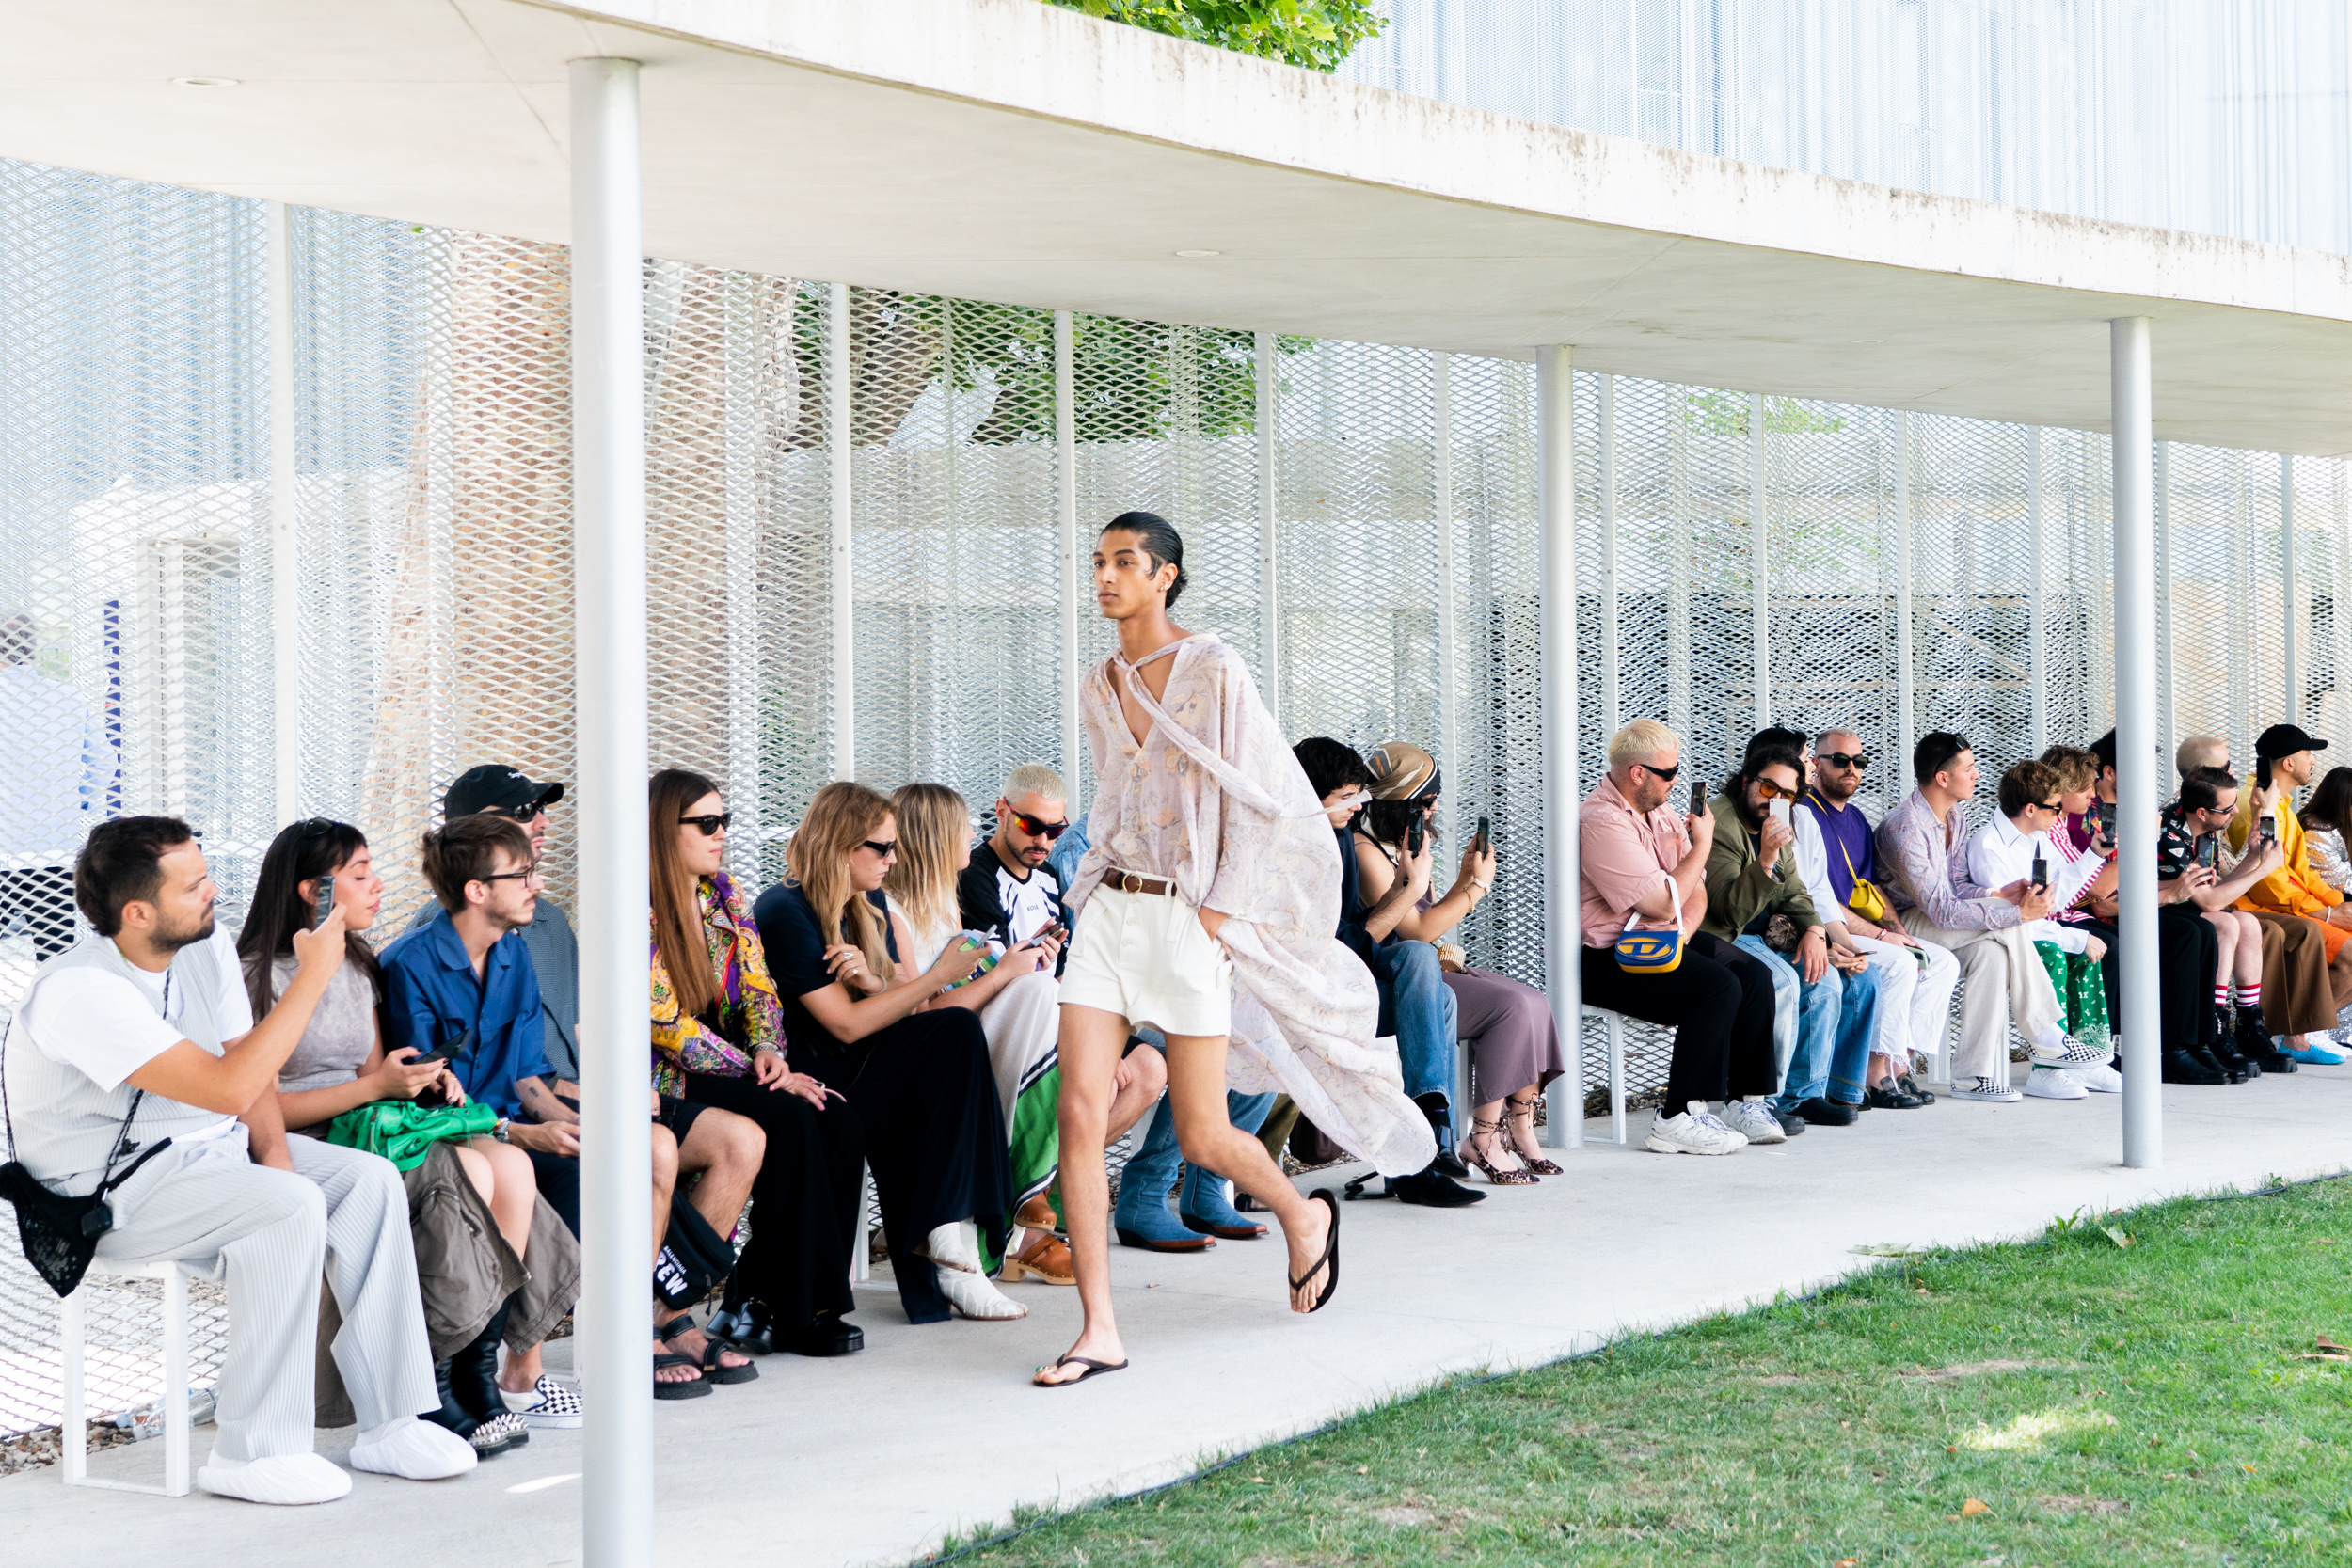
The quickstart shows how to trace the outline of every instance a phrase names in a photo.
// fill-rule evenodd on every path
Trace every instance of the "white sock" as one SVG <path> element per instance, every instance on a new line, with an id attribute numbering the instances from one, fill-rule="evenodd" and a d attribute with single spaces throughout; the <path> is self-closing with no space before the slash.
<path id="1" fill-rule="evenodd" d="M 2062 1055 L 2066 1050 L 2067 1042 L 2064 1031 L 2055 1024 L 2045 1025 L 2034 1039 L 2036 1053 L 2054 1057 Z"/>

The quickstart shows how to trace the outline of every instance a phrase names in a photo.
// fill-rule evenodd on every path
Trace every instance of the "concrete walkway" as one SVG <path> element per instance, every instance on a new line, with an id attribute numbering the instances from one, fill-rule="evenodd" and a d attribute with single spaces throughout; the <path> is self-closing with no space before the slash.
<path id="1" fill-rule="evenodd" d="M 2121 1170 L 2118 1099 L 1870 1113 L 1852 1130 L 1815 1130 L 1790 1145 L 1707 1161 L 1593 1146 L 1537 1188 L 1497 1191 L 1472 1212 L 1444 1214 L 1379 1202 L 1345 1205 L 1342 1294 L 1312 1320 L 1283 1310 L 1279 1244 L 1225 1243 L 1204 1258 L 1158 1258 L 1113 1248 L 1132 1370 L 1068 1392 L 1031 1391 L 1025 1374 L 1067 1346 L 1077 1319 L 1073 1292 L 1028 1284 L 1014 1291 L 1034 1311 L 1021 1323 L 906 1326 L 887 1288 L 863 1298 L 867 1351 L 840 1362 L 768 1358 L 759 1382 L 657 1408 L 662 1562 L 847 1565 L 909 1561 L 952 1532 L 1006 1521 L 1016 1505 L 1062 1505 L 1183 1475 L 1204 1458 L 1311 1427 L 1454 1370 L 1536 1364 L 1619 1335 L 1801 1291 L 1868 1264 L 1855 1246 L 1966 1243 L 2032 1234 L 2055 1215 L 2352 1167 L 2352 1067 L 2224 1088 L 2166 1089 L 2167 1162 L 2156 1173 Z M 246 1568 L 485 1560 L 552 1565 L 579 1560 L 579 1434 L 547 1433 L 466 1479 L 429 1489 L 363 1475 L 350 1498 L 323 1512 L 273 1511 L 197 1496 L 176 1501 L 63 1488 L 54 1468 L 0 1481 L 11 1561 L 145 1561 L 162 1541 Z M 96 1455 L 94 1474 L 160 1471 L 159 1444 Z M 349 1431 L 321 1445 L 340 1460 Z"/>

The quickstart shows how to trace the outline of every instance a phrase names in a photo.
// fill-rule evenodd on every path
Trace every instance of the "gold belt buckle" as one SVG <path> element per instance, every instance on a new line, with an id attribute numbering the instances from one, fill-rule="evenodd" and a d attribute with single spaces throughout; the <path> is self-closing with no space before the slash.
<path id="1" fill-rule="evenodd" d="M 1130 871 L 1122 871 L 1121 876 L 1121 891 L 1134 895 L 1142 893 L 1142 879 L 1137 875 Z"/>

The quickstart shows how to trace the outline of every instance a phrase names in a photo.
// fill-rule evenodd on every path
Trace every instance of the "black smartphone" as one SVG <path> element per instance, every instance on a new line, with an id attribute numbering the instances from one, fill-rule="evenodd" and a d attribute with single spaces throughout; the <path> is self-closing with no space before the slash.
<path id="1" fill-rule="evenodd" d="M 1477 853 L 1483 855 L 1489 852 L 1491 845 L 1490 819 L 1482 816 L 1479 819 L 1473 843 L 1473 847 Z"/>
<path id="2" fill-rule="evenodd" d="M 332 875 L 323 875 L 315 879 L 313 908 L 313 929 L 323 926 L 334 905 L 335 884 Z"/>
<path id="3" fill-rule="evenodd" d="M 1406 837 L 1406 847 L 1408 852 L 1415 855 L 1422 853 L 1425 841 L 1425 817 L 1417 814 L 1408 822 Z"/>
<path id="4" fill-rule="evenodd" d="M 2038 890 L 2046 888 L 2048 884 L 2045 858 L 2038 854 L 2033 857 L 2031 864 L 2031 886 Z"/>
<path id="5" fill-rule="evenodd" d="M 1689 797 L 1689 815 L 1695 817 L 1707 809 L 1707 787 L 1704 781 L 1694 779 L 1691 784 Z"/>
<path id="6" fill-rule="evenodd" d="M 2197 863 L 2209 870 L 2217 866 L 2218 835 L 2206 835 L 2200 840 L 2197 854 Z"/>
<path id="7" fill-rule="evenodd" d="M 2273 787 L 2273 759 L 2262 757 L 2257 761 L 2256 779 L 2258 788 L 2266 792 Z"/>

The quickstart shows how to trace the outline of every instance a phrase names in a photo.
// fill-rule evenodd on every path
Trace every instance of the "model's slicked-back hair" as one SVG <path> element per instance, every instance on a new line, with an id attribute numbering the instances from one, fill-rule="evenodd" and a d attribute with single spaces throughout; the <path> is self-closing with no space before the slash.
<path id="1" fill-rule="evenodd" d="M 1167 564 L 1176 567 L 1176 579 L 1167 592 L 1166 606 L 1172 611 L 1189 579 L 1184 568 L 1184 545 L 1174 526 L 1157 515 L 1142 511 L 1131 511 L 1115 516 L 1101 531 L 1105 534 L 1116 531 L 1135 533 L 1155 570 Z"/>

